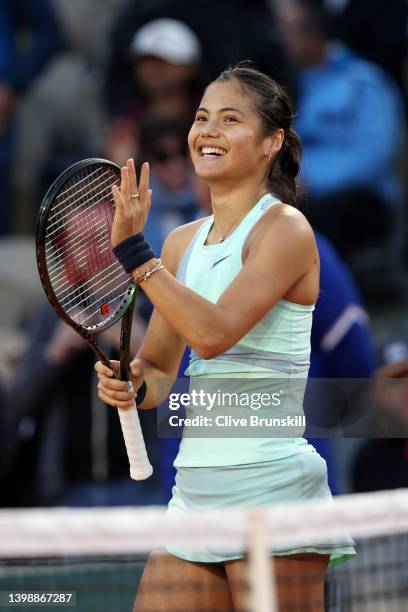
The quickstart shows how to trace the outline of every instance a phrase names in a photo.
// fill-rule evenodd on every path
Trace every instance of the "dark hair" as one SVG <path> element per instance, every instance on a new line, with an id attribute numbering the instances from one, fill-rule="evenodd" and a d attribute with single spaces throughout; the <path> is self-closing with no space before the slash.
<path id="1" fill-rule="evenodd" d="M 265 74 L 257 70 L 248 62 L 241 62 L 235 66 L 229 68 L 220 74 L 216 82 L 236 81 L 242 88 L 244 92 L 252 98 L 255 109 L 261 120 L 265 136 L 273 133 L 278 129 L 283 129 L 285 134 L 284 141 L 281 149 L 274 159 L 268 174 L 268 189 L 284 202 L 295 206 L 299 192 L 299 186 L 297 178 L 299 172 L 301 155 L 301 146 L 299 137 L 292 126 L 294 111 L 288 95 L 282 86 Z"/>

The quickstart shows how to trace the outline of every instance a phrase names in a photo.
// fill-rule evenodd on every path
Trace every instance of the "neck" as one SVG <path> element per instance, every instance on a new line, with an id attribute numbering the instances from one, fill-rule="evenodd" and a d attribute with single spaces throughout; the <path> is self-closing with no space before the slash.
<path id="1" fill-rule="evenodd" d="M 214 226 L 216 227 L 218 234 L 224 235 L 234 223 L 238 219 L 242 218 L 264 194 L 268 193 L 268 187 L 263 183 L 261 184 L 239 185 L 231 188 L 231 186 L 211 185 L 211 192 L 212 208 L 214 216 Z"/>

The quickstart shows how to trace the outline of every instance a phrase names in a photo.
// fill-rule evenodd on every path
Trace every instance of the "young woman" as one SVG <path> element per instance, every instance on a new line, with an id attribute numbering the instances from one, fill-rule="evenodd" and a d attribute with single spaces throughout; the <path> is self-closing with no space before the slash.
<path id="1" fill-rule="evenodd" d="M 192 348 L 188 372 L 193 380 L 217 378 L 253 379 L 307 377 L 312 314 L 319 291 L 319 258 L 312 229 L 296 207 L 296 178 L 299 168 L 300 142 L 292 127 L 293 112 L 287 96 L 279 85 L 254 69 L 240 65 L 226 71 L 206 88 L 188 139 L 195 172 L 210 184 L 213 214 L 177 229 L 167 237 L 159 262 L 141 236 L 151 202 L 146 163 L 143 167 L 138 185 L 132 160 L 122 170 L 121 187 L 113 190 L 117 209 L 112 231 L 112 242 L 120 260 L 142 286 L 155 307 L 141 350 L 131 364 L 133 387 L 147 392 L 139 408 L 150 409 L 162 401 L 156 382 L 166 377 L 174 381 L 186 343 Z M 184 438 L 176 461 L 177 477 L 168 511 L 185 512 L 189 508 L 268 505 L 289 500 L 331 496 L 327 484 L 325 463 L 301 435 L 297 437 L 260 438 L 256 437 L 218 439 L 216 444 L 209 438 Z M 244 610 L 245 594 L 238 586 L 246 574 L 242 555 L 224 556 L 205 550 L 195 554 L 178 551 L 166 552 L 148 559 L 135 605 L 136 610 Z M 319 578 L 301 584 L 301 601 L 315 603 L 315 610 L 323 609 L 323 583 L 328 560 L 341 560 L 354 553 L 350 542 L 322 545 L 291 550 L 274 558 L 278 574 L 312 573 Z M 128 408 L 133 397 L 126 383 L 113 379 L 111 370 L 98 363 L 100 399 L 114 406 Z M 173 592 L 148 587 L 166 579 L 172 570 L 185 582 L 208 584 L 208 600 L 201 589 Z M 294 589 L 279 588 L 281 602 L 290 597 Z"/>

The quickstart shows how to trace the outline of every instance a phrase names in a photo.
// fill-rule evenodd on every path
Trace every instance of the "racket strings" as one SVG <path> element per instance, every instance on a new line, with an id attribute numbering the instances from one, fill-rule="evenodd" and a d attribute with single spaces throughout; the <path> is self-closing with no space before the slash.
<path id="1" fill-rule="evenodd" d="M 110 191 L 112 184 L 110 182 L 110 186 L 94 195 L 92 202 L 88 200 L 88 210 L 85 217 L 86 207 L 79 202 L 75 204 L 77 209 L 79 208 L 74 216 L 68 215 L 62 216 L 60 211 L 57 214 L 57 221 L 48 225 L 46 244 L 52 244 L 52 250 L 53 256 L 58 254 L 65 255 L 68 249 L 72 249 L 72 243 L 76 243 L 77 249 L 81 249 L 81 241 L 87 241 L 85 229 L 91 230 L 94 234 L 98 229 L 102 229 L 102 234 L 108 244 L 104 247 L 109 249 L 110 241 L 110 229 L 113 218 L 112 201 Z M 105 215 L 98 220 L 94 219 L 91 225 L 90 220 L 92 213 L 97 212 L 102 202 L 105 204 Z M 52 221 L 55 211 L 51 211 L 48 221 Z M 49 228 L 55 225 L 57 229 L 50 233 Z M 111 215 L 109 219 L 106 214 L 107 209 Z M 104 236 L 105 232 L 107 232 L 108 236 Z M 75 254 L 75 250 L 71 252 Z"/>
<path id="2" fill-rule="evenodd" d="M 78 301 L 89 298 L 89 290 L 87 286 L 79 287 L 77 292 L 75 292 L 74 296 L 70 295 L 67 295 L 68 301 L 60 300 L 60 305 L 67 311 L 68 315 L 72 309 L 72 308 L 77 307 Z M 100 293 L 105 287 L 109 286 L 114 276 L 115 269 L 110 275 L 110 278 L 105 277 L 98 282 L 109 281 L 103 284 L 104 285 L 97 286 L 98 284 L 93 283 L 93 288 Z M 129 285 L 129 279 L 127 278 L 115 288 L 118 290 L 125 285 Z"/>
<path id="3" fill-rule="evenodd" d="M 85 255 L 80 253 L 83 249 L 84 244 L 86 240 L 83 230 L 81 236 L 77 243 L 77 247 L 70 250 L 71 256 L 77 255 L 77 260 L 80 265 L 81 259 L 85 259 Z M 59 255 L 64 257 L 68 248 L 70 248 L 70 243 L 74 243 L 70 239 L 69 241 L 61 240 L 62 246 L 57 246 L 53 245 L 52 259 Z M 109 232 L 105 222 L 102 221 L 98 223 L 95 223 L 94 230 L 102 229 L 102 231 L 95 235 L 95 238 L 99 240 L 101 244 L 104 237 L 106 243 L 106 232 L 108 232 L 108 239 L 109 237 Z M 50 258 L 50 255 L 47 255 L 48 268 L 51 273 L 61 264 L 60 260 L 57 260 L 55 264 L 49 263 Z M 109 251 L 110 247 L 106 244 L 105 245 L 100 251 L 101 252 Z M 57 280 L 56 276 L 54 280 Z"/>
<path id="4" fill-rule="evenodd" d="M 81 193 L 89 195 L 92 189 L 91 185 L 95 183 L 99 187 L 101 183 L 101 179 L 107 175 L 111 181 L 112 176 L 116 177 L 111 169 L 101 172 L 100 168 L 90 172 L 85 171 L 81 171 L 85 176 L 81 179 L 74 179 L 68 182 L 68 186 L 57 195 L 57 202 L 53 210 L 55 213 L 60 208 L 64 207 L 64 211 L 66 209 L 65 204 L 68 201 L 72 199 L 76 202 L 80 201 L 81 197 Z M 78 188 L 79 184 L 86 182 L 82 187 Z M 71 191 L 72 193 L 68 197 L 64 197 Z M 92 176 L 95 177 L 91 180 L 90 180 Z"/>
<path id="5" fill-rule="evenodd" d="M 49 211 L 45 243 L 45 254 L 50 282 L 59 303 L 72 320 L 89 329 L 107 323 L 122 304 L 130 280 L 113 254 L 111 244 L 111 229 L 114 213 L 114 202 L 110 187 L 119 182 L 119 177 L 109 165 L 93 165 L 82 170 L 69 180 L 57 196 Z"/>
<path id="6" fill-rule="evenodd" d="M 59 215 L 63 214 L 64 221 L 70 221 L 74 222 L 76 217 L 78 216 L 77 209 L 79 205 L 87 206 L 90 195 L 92 200 L 101 198 L 106 193 L 106 197 L 110 199 L 112 185 L 119 181 L 112 181 L 112 177 L 110 175 L 106 180 L 99 184 L 99 191 L 95 192 L 94 194 L 88 194 L 88 198 L 81 201 L 83 197 L 80 197 L 76 200 L 71 202 L 73 197 L 72 195 L 64 201 L 69 202 L 64 209 L 56 210 L 53 207 L 52 214 L 56 217 L 56 221 L 53 223 L 51 215 L 48 220 L 49 221 L 48 230 L 52 230 L 53 226 L 57 226 L 57 229 L 53 231 L 49 231 L 49 235 L 58 234 L 60 220 Z M 76 213 L 71 217 L 71 213 Z M 59 195 L 57 201 L 58 201 Z"/>
<path id="7" fill-rule="evenodd" d="M 106 298 L 104 302 L 104 306 L 114 304 L 118 299 L 123 297 L 123 291 L 121 291 L 116 294 L 112 294 L 109 298 Z M 86 325 L 89 320 L 90 320 L 98 314 L 99 314 L 99 307 L 89 314 L 84 318 L 82 318 L 82 325 Z M 128 287 L 129 283 L 128 279 L 121 284 L 122 287 Z M 89 311 L 89 308 L 79 312 L 77 316 L 81 316 L 83 312 Z M 110 320 L 110 317 L 104 321 L 105 323 Z"/>
<path id="8" fill-rule="evenodd" d="M 57 291 L 60 295 L 61 306 L 64 299 L 63 293 L 69 291 L 72 287 L 68 280 L 66 280 L 60 284 L 53 284 L 54 291 Z M 120 266 L 116 260 L 109 266 L 97 274 L 94 275 L 93 279 L 95 280 L 106 273 L 109 269 L 113 268 L 115 273 L 120 273 Z M 62 273 L 58 276 L 60 276 L 64 273 Z"/>

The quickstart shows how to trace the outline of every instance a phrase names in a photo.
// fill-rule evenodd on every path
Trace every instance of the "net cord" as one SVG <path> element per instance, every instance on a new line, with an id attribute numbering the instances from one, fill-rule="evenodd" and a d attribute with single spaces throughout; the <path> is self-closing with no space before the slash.
<path id="1" fill-rule="evenodd" d="M 65 555 L 104 555 L 145 553 L 167 545 L 188 549 L 205 546 L 225 552 L 247 549 L 251 530 L 251 513 L 245 509 L 229 508 L 184 514 L 168 514 L 165 507 L 116 508 L 38 509 L 0 509 L 0 558 L 22 558 Z M 341 539 L 345 533 L 354 538 L 365 538 L 403 533 L 408 533 L 408 488 L 394 491 L 341 496 L 331 500 L 316 500 L 300 503 L 284 504 L 262 511 L 265 522 L 265 547 L 283 550 L 294 546 L 312 544 L 322 539 Z"/>

